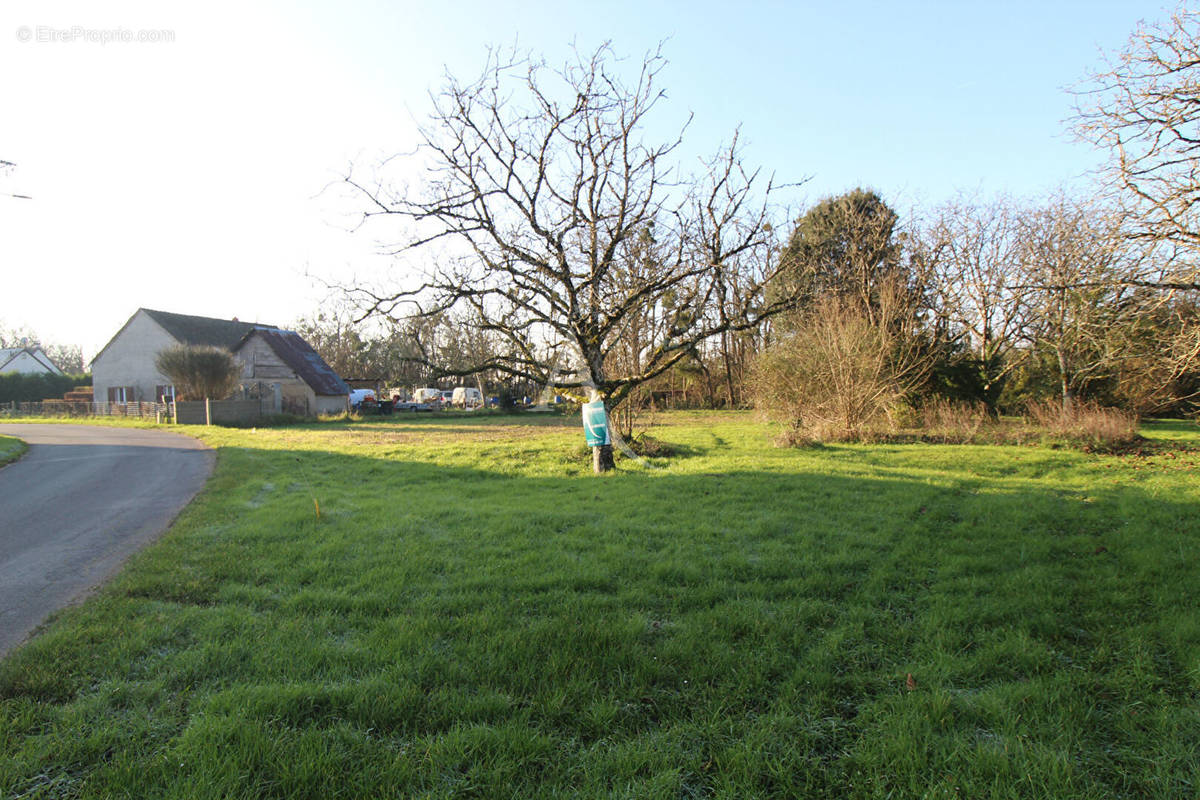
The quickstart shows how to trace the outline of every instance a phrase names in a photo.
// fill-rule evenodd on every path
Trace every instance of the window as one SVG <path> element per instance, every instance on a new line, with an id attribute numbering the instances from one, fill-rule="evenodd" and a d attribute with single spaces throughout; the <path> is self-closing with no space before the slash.
<path id="1" fill-rule="evenodd" d="M 107 391 L 108 395 L 108 402 L 113 403 L 124 403 L 133 402 L 135 391 L 134 387 L 109 387 Z"/>
<path id="2" fill-rule="evenodd" d="M 161 403 L 168 403 L 174 401 L 175 397 L 175 387 L 172 385 L 157 385 L 155 389 L 155 394 L 156 402 Z"/>

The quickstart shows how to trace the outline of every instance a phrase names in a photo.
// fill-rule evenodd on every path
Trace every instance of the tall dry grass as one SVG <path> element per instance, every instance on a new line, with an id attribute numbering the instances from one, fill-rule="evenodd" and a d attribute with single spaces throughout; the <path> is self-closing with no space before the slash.
<path id="1" fill-rule="evenodd" d="M 1132 412 L 1085 403 L 1077 403 L 1066 411 L 1057 402 L 1032 403 L 1021 418 L 1001 418 L 994 415 L 982 404 L 933 400 L 918 406 L 891 413 L 888 421 L 880 419 L 871 425 L 849 428 L 830 425 L 794 425 L 779 438 L 780 445 L 801 446 L 818 442 L 925 442 L 947 444 L 976 444 L 1019 445 L 1041 443 L 1102 451 L 1118 450 L 1138 441 L 1138 416 Z"/>
<path id="2" fill-rule="evenodd" d="M 1059 436 L 1074 441 L 1103 446 L 1110 446 L 1130 443 L 1136 439 L 1139 419 L 1135 413 L 1121 409 L 1102 407 L 1097 404 L 1077 401 L 1068 406 L 1052 401 L 1030 402 L 1026 410 L 1026 421 L 1053 436 Z"/>

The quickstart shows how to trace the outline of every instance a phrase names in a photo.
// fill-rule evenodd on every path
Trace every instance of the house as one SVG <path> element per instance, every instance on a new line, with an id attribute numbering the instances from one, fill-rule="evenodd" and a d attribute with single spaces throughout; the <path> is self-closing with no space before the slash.
<path id="1" fill-rule="evenodd" d="M 63 375 L 63 371 L 55 365 L 38 345 L 9 348 L 0 348 L 0 374 L 7 373 L 23 373 Z"/>
<path id="2" fill-rule="evenodd" d="M 232 352 L 243 365 L 243 386 L 245 391 L 253 392 L 260 386 L 278 387 L 277 411 L 304 414 L 334 414 L 348 410 L 350 388 L 326 363 L 304 338 L 293 331 L 263 326 L 258 326 L 247 333 Z"/>
<path id="3" fill-rule="evenodd" d="M 142 308 L 137 310 L 92 361 L 94 395 L 97 402 L 123 403 L 164 401 L 174 398 L 174 388 L 168 378 L 157 371 L 154 361 L 160 351 L 176 345 L 207 345 L 229 350 L 243 364 L 243 394 L 271 398 L 273 410 L 305 414 L 329 413 L 347 409 L 349 389 L 298 334 L 269 325 L 180 314 Z"/>

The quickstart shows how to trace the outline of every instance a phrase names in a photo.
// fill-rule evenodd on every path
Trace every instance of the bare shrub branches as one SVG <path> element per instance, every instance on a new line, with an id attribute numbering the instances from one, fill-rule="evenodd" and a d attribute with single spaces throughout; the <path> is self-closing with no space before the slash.
<path id="1" fill-rule="evenodd" d="M 921 386 L 928 375 L 931 359 L 915 333 L 916 318 L 901 286 L 889 281 L 874 290 L 878 301 L 872 316 L 851 298 L 826 293 L 758 359 L 755 378 L 759 407 L 770 417 L 782 420 L 818 439 L 841 439 L 859 436 L 889 413 L 893 406 Z"/>

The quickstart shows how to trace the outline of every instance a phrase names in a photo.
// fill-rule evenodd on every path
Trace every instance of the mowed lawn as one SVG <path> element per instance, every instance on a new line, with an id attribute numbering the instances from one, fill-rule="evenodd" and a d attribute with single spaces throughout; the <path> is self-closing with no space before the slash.
<path id="1" fill-rule="evenodd" d="M 779 450 L 768 427 L 743 414 L 673 414 L 651 432 L 678 452 L 648 465 L 623 460 L 614 475 L 593 477 L 578 421 L 553 417 L 399 418 L 260 430 L 188 429 L 220 449 L 212 483 L 168 534 L 89 601 L 61 613 L 39 636 L 0 663 L 0 798 L 717 797 L 1196 798 L 1200 792 L 1200 455 L 1196 425 L 1161 422 L 1145 431 L 1156 443 L 1140 455 L 1097 455 L 1039 447 L 852 445 Z"/>
<path id="2" fill-rule="evenodd" d="M 0 436 L 0 467 L 15 460 L 25 451 L 26 447 L 20 440 L 10 437 L 4 436 Z"/>

